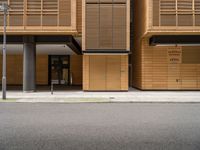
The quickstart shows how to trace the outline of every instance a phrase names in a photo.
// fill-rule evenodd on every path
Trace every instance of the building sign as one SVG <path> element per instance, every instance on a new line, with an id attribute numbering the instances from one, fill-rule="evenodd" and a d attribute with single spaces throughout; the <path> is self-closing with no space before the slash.
<path id="1" fill-rule="evenodd" d="M 182 48 L 180 47 L 175 47 L 173 48 L 169 48 L 168 51 L 168 63 L 171 64 L 178 64 L 182 63 Z"/>

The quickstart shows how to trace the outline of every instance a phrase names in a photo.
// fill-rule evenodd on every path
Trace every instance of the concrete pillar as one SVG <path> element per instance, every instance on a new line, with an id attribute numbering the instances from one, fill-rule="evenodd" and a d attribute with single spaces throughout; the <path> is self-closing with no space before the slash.
<path id="1" fill-rule="evenodd" d="M 23 54 L 23 91 L 26 92 L 34 92 L 36 89 L 36 45 L 33 36 L 26 36 L 24 37 Z"/>

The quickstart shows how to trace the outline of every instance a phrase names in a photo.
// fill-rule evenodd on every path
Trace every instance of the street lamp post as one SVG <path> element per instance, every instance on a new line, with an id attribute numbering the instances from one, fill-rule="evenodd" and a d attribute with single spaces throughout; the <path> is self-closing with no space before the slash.
<path id="1" fill-rule="evenodd" d="M 4 25 L 3 40 L 3 63 L 2 78 L 2 99 L 6 99 L 6 34 L 7 18 L 7 14 L 9 7 L 7 3 L 2 3 L 1 7 L 0 5 L 0 10 L 3 11 L 4 15 Z"/>

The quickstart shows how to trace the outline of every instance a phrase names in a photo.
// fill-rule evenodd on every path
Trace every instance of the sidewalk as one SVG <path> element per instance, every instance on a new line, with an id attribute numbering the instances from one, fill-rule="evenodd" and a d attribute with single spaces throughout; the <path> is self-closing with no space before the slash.
<path id="1" fill-rule="evenodd" d="M 7 102 L 60 102 L 70 103 L 91 102 L 191 102 L 189 103 L 196 102 L 200 102 L 200 91 L 141 91 L 134 89 L 130 88 L 129 92 L 85 92 L 76 90 L 72 91 L 56 91 L 52 96 L 50 91 L 41 91 L 34 93 L 24 93 L 21 91 L 8 91 L 7 94 Z M 1 102 L 5 102 L 6 101 L 0 100 Z M 1 96 L 2 92 L 0 95 Z"/>

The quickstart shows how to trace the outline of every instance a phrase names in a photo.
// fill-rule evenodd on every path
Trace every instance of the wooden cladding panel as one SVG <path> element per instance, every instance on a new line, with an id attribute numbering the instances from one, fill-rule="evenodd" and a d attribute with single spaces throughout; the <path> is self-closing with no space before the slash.
<path id="1" fill-rule="evenodd" d="M 89 77 L 90 78 L 89 74 L 90 70 L 89 66 L 90 67 L 89 63 L 90 65 L 89 56 L 87 55 L 83 55 L 83 90 L 87 91 L 91 88 L 89 88 L 90 81 Z"/>
<path id="2" fill-rule="evenodd" d="M 45 26 L 57 26 L 57 15 L 43 15 L 43 20 L 42 24 Z"/>
<path id="3" fill-rule="evenodd" d="M 99 46 L 99 9 L 98 5 L 92 4 L 85 6 L 87 7 L 86 12 L 86 35 L 85 35 L 87 40 L 86 41 L 86 48 L 89 49 L 97 49 Z"/>
<path id="4" fill-rule="evenodd" d="M 60 9 L 59 14 L 59 25 L 62 26 L 70 26 L 71 24 L 71 0 L 60 0 L 59 3 L 59 11 Z"/>
<path id="5" fill-rule="evenodd" d="M 9 21 L 9 25 L 12 26 L 23 26 L 23 15 L 15 15 L 13 14 L 9 16 L 10 20 Z"/>
<path id="6" fill-rule="evenodd" d="M 112 17 L 113 17 L 112 12 L 112 5 L 110 4 L 103 4 L 101 5 L 100 6 L 100 29 L 99 33 L 100 31 L 99 47 L 101 49 L 112 49 L 113 45 L 113 40 L 112 42 L 113 36 L 112 31 L 113 26 Z"/>
<path id="7" fill-rule="evenodd" d="M 160 18 L 161 18 L 160 25 L 163 26 L 176 26 L 176 15 L 172 14 L 168 15 L 161 15 Z"/>
<path id="8" fill-rule="evenodd" d="M 121 81 L 120 83 L 121 79 L 121 56 L 107 56 L 106 61 L 107 65 L 106 70 L 107 74 L 106 72 L 106 89 L 109 90 L 117 90 L 121 89 Z"/>
<path id="9" fill-rule="evenodd" d="M 200 47 L 193 47 L 187 46 L 189 47 L 183 47 L 182 54 L 183 52 L 182 57 L 183 55 L 182 60 L 183 62 L 181 63 L 188 64 L 200 64 Z"/>
<path id="10" fill-rule="evenodd" d="M 153 26 L 159 26 L 159 19 L 160 15 L 159 17 L 159 11 L 160 7 L 159 4 L 159 0 L 153 0 Z"/>
<path id="11" fill-rule="evenodd" d="M 183 10 L 187 11 L 191 11 L 193 7 L 193 0 L 178 0 L 177 5 L 177 9 L 183 11 Z"/>
<path id="12" fill-rule="evenodd" d="M 41 0 L 27 0 L 27 9 L 30 10 L 36 10 L 40 11 L 42 7 L 41 2 Z"/>
<path id="13" fill-rule="evenodd" d="M 113 5 L 113 49 L 125 49 L 126 45 L 126 17 L 123 16 L 126 16 L 126 6 L 124 5 L 115 5 L 117 4 Z"/>
<path id="14" fill-rule="evenodd" d="M 82 33 L 82 0 L 77 0 L 77 29 L 79 33 Z"/>
<path id="15" fill-rule="evenodd" d="M 200 8 L 200 2 L 197 0 L 153 0 L 152 4 L 153 4 L 152 14 L 153 18 L 152 20 L 153 22 L 153 26 L 196 26 L 200 26 L 199 20 Z"/>
<path id="16" fill-rule="evenodd" d="M 70 58 L 70 72 L 72 76 L 72 85 L 82 85 L 82 55 L 71 55 Z"/>
<path id="17" fill-rule="evenodd" d="M 48 83 L 48 56 L 46 55 L 37 55 L 36 68 L 36 83 L 40 85 L 47 85 Z"/>
<path id="18" fill-rule="evenodd" d="M 196 86 L 198 85 L 197 78 L 197 69 L 196 65 L 190 64 L 182 64 L 181 67 L 181 79 L 182 89 L 195 89 L 199 88 Z"/>
<path id="19" fill-rule="evenodd" d="M 27 15 L 27 26 L 40 26 L 41 24 L 41 15 Z"/>
<path id="20" fill-rule="evenodd" d="M 90 0 L 86 1 L 85 15 L 86 25 L 85 30 L 86 34 L 84 35 L 83 40 L 86 45 L 82 47 L 86 47 L 86 51 L 88 49 L 98 50 L 99 49 L 117 49 L 124 50 L 129 49 L 127 38 L 129 31 L 127 31 L 127 0 L 125 2 L 124 0 L 120 1 L 100 1 Z"/>
<path id="21" fill-rule="evenodd" d="M 9 4 L 13 11 L 14 10 L 23 10 L 24 8 L 24 3 L 23 5 L 24 1 L 25 0 L 9 0 Z"/>
<path id="22" fill-rule="evenodd" d="M 141 44 L 142 44 L 141 48 L 139 47 L 138 51 L 139 51 L 143 52 L 141 56 L 134 55 L 133 58 L 140 60 L 136 57 L 141 57 L 141 59 L 139 63 L 143 66 L 142 67 L 141 73 L 139 70 L 135 69 L 133 73 L 134 77 L 134 79 L 142 79 L 142 81 L 137 84 L 133 85 L 135 86 L 142 89 L 150 90 L 154 89 L 155 90 L 161 90 L 159 89 L 168 90 L 199 90 L 200 88 L 199 84 L 200 74 L 199 69 L 200 71 L 199 65 L 200 67 L 200 51 L 200 47 L 172 47 L 168 46 L 164 47 L 154 46 L 149 46 L 148 39 L 149 38 L 145 38 L 142 42 Z M 169 50 L 171 49 L 175 51 L 179 51 L 181 50 L 182 55 L 178 56 L 180 60 L 181 61 L 176 61 L 174 62 L 169 59 Z M 135 65 L 134 63 L 133 66 Z"/>
<path id="23" fill-rule="evenodd" d="M 81 0 L 9 0 L 9 4 L 11 8 L 9 11 L 8 16 L 8 27 L 10 26 L 12 27 L 8 28 L 7 32 L 14 32 L 23 33 L 18 31 L 24 31 L 29 32 L 27 33 L 33 32 L 37 29 L 36 33 L 45 31 L 54 32 L 61 31 L 67 33 L 65 32 L 75 33 L 77 28 L 81 26 L 80 9 L 76 12 L 77 9 L 76 9 L 78 4 L 80 5 Z M 0 26 L 3 26 L 3 13 L 0 13 Z M 76 13 L 77 13 L 79 15 L 79 19 L 76 18 Z M 76 21 L 79 21 L 79 25 L 76 25 Z"/>
<path id="24" fill-rule="evenodd" d="M 178 15 L 178 26 L 192 26 L 193 24 L 193 15 L 191 14 L 187 14 L 185 15 Z"/>
<path id="25" fill-rule="evenodd" d="M 46 10 L 54 10 L 58 9 L 58 0 L 43 0 L 43 9 Z M 61 1 L 62 1 L 63 0 L 61 0 Z"/>
<path id="26" fill-rule="evenodd" d="M 89 89 L 92 90 L 105 90 L 106 88 L 106 73 L 105 75 L 106 69 L 106 57 L 98 56 L 90 56 L 89 61 Z"/>
<path id="27" fill-rule="evenodd" d="M 23 83 L 23 55 L 8 55 L 7 58 L 7 81 L 8 85 L 22 85 Z M 46 55 L 39 55 L 37 56 L 36 69 L 36 80 L 37 84 L 43 85 L 47 85 L 48 83 L 48 56 Z M 0 74 L 2 74 L 2 55 L 0 55 Z M 1 83 L 1 79 L 0 77 L 0 81 Z"/>
<path id="28" fill-rule="evenodd" d="M 130 57 L 126 55 L 122 55 L 121 58 L 121 75 L 120 73 L 121 80 L 120 78 L 121 84 L 121 90 L 123 91 L 127 91 L 129 87 L 129 81 L 127 80 L 129 80 L 128 76 L 129 72 L 129 66 L 128 68 L 129 61 L 128 57 Z"/>
<path id="29" fill-rule="evenodd" d="M 92 91 L 127 91 L 128 89 L 128 56 L 126 55 L 120 55 L 122 56 L 114 55 L 84 55 L 83 58 L 84 58 L 83 75 L 83 90 Z"/>

